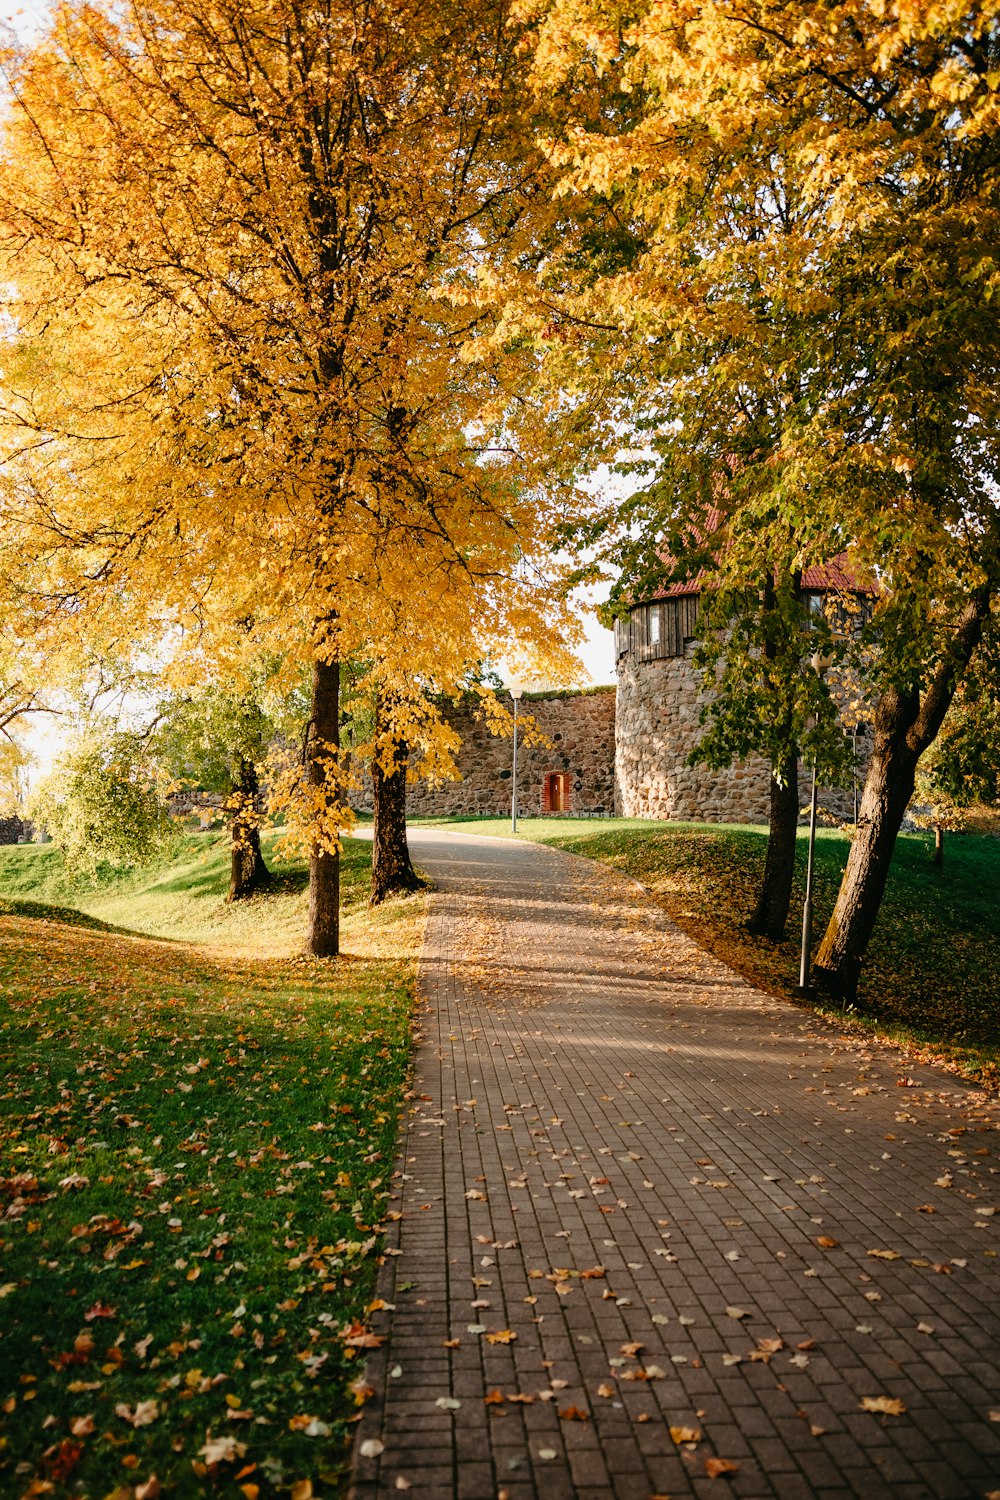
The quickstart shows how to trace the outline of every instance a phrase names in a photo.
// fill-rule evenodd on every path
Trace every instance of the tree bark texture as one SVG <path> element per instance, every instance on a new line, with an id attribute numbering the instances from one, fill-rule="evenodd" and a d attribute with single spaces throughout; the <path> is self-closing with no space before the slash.
<path id="1" fill-rule="evenodd" d="M 888 688 L 880 698 L 875 712 L 873 750 L 863 791 L 857 828 L 833 913 L 816 958 L 814 973 L 816 985 L 843 1005 L 855 1002 L 861 970 L 883 897 L 899 827 L 914 791 L 917 764 L 922 753 L 935 739 L 959 683 L 980 640 L 989 605 L 989 593 L 974 596 L 959 619 L 949 654 L 939 662 L 923 697 Z"/>
<path id="2" fill-rule="evenodd" d="M 318 957 L 333 957 L 339 954 L 340 852 L 331 852 L 314 844 L 310 852 L 309 871 L 309 909 L 307 951 Z M 325 662 L 317 660 L 313 665 L 311 738 L 308 772 L 310 782 L 315 787 L 324 787 L 328 780 L 327 762 L 339 751 L 339 716 L 340 672 L 339 661 Z"/>
<path id="3" fill-rule="evenodd" d="M 778 941 L 784 938 L 790 904 L 796 851 L 799 805 L 797 757 L 793 752 L 783 763 L 772 765 L 770 785 L 769 833 L 763 878 L 755 910 L 748 923 L 748 931 Z"/>
<path id="4" fill-rule="evenodd" d="M 935 840 L 933 858 L 933 864 L 936 869 L 943 869 L 944 863 L 944 841 L 945 829 L 937 824 L 934 829 Z"/>
<path id="5" fill-rule="evenodd" d="M 229 901 L 247 898 L 270 885 L 270 875 L 262 854 L 257 813 L 259 782 L 256 765 L 249 759 L 239 755 L 235 763 L 234 790 L 230 805 L 232 809 L 231 840 L 231 871 Z"/>
<path id="6" fill-rule="evenodd" d="M 406 784 L 407 756 L 405 746 L 397 746 L 393 770 L 385 772 L 376 755 L 372 761 L 373 807 L 373 849 L 370 905 L 378 905 L 393 893 L 415 891 L 423 885 L 412 864 L 408 847 L 406 824 Z"/>

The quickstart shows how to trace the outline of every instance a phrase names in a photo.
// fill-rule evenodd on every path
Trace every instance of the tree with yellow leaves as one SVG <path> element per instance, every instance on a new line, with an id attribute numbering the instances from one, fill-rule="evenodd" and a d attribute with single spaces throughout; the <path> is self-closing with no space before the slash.
<path id="1" fill-rule="evenodd" d="M 338 951 L 338 837 L 345 820 L 345 773 L 339 750 L 339 662 L 366 654 L 384 679 L 454 684 L 484 649 L 515 634 L 554 643 L 558 595 L 547 560 L 565 497 L 549 502 L 502 431 L 512 392 L 531 373 L 531 350 L 492 347 L 476 286 L 500 256 L 516 257 L 547 221 L 546 166 L 527 125 L 520 29 L 503 0 L 426 6 L 322 0 L 306 9 L 284 0 L 135 0 L 123 6 L 60 7 L 48 35 L 25 57 L 9 57 L 0 247 L 18 335 L 4 357 L 2 449 L 7 576 L 30 560 L 35 598 L 52 602 L 46 626 L 56 636 L 85 628 L 94 652 L 151 627 L 222 654 L 276 649 L 313 670 L 308 776 L 293 785 L 311 853 L 311 951 L 323 955 Z"/>
<path id="2" fill-rule="evenodd" d="M 879 585 L 872 621 L 838 649 L 865 668 L 874 705 L 874 746 L 847 871 L 818 959 L 819 980 L 841 1001 L 853 998 L 921 753 L 935 740 L 957 685 L 973 660 L 1000 590 L 1000 335 L 995 302 L 1000 279 L 1000 7 L 979 0 L 958 10 L 945 3 L 767 0 L 660 0 L 623 9 L 590 0 L 544 0 L 524 7 L 535 23 L 537 85 L 579 100 L 575 118 L 549 140 L 549 154 L 574 192 L 589 191 L 604 200 L 618 227 L 564 292 L 560 315 L 566 324 L 611 326 L 623 385 L 623 419 L 647 441 L 654 473 L 646 493 L 662 523 L 678 527 L 723 491 L 728 497 L 726 569 L 751 568 L 758 532 L 771 568 L 776 539 L 783 538 L 779 578 L 849 547 L 856 572 Z"/>

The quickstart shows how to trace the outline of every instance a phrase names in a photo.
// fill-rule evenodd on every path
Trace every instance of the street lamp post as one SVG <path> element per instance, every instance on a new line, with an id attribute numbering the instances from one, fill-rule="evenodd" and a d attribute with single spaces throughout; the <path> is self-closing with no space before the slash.
<path id="1" fill-rule="evenodd" d="M 795 993 L 802 998 L 811 994 L 810 978 L 812 935 L 813 891 L 815 844 L 817 813 L 818 787 L 817 761 L 815 757 L 812 772 L 806 890 L 803 912 L 799 982 Z M 832 656 L 817 652 L 811 659 L 811 665 L 821 678 L 825 678 L 833 660 Z"/>
<path id="2" fill-rule="evenodd" d="M 511 822 L 512 833 L 517 833 L 518 797 L 517 775 L 518 771 L 518 704 L 523 692 L 522 686 L 516 682 L 510 685 L 510 691 L 513 702 L 513 742 L 512 775 Z"/>
<path id="3" fill-rule="evenodd" d="M 803 914 L 799 982 L 796 992 L 799 996 L 804 997 L 810 994 L 810 979 L 812 928 L 813 886 L 815 840 L 817 813 L 817 766 L 814 759 L 812 775 L 806 890 Z"/>

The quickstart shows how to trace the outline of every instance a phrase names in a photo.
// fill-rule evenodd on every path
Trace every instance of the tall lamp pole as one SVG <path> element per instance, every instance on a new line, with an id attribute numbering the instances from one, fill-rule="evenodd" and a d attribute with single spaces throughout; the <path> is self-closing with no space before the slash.
<path id="1" fill-rule="evenodd" d="M 518 786 L 517 782 L 518 768 L 518 705 L 523 692 L 523 687 L 517 682 L 511 684 L 509 689 L 513 702 L 513 742 L 512 775 L 511 828 L 513 833 L 517 833 L 518 799 Z"/>
<path id="2" fill-rule="evenodd" d="M 812 774 L 806 889 L 803 912 L 799 982 L 795 993 L 802 998 L 811 995 L 810 979 L 812 935 L 814 865 L 818 788 L 817 762 L 814 758 Z M 821 679 L 825 678 L 834 658 L 817 652 L 811 659 L 811 665 Z"/>

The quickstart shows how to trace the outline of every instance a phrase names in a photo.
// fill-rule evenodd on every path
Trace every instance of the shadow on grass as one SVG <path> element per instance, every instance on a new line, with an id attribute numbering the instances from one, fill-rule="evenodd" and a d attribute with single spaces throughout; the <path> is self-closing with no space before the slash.
<path id="1" fill-rule="evenodd" d="M 18 917 L 56 922 L 66 925 L 125 936 L 145 936 L 90 916 L 74 908 L 20 899 L 0 898 L 0 916 Z"/>

